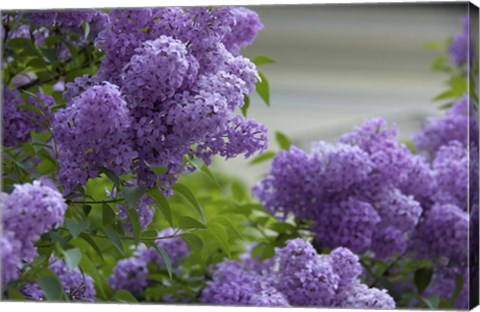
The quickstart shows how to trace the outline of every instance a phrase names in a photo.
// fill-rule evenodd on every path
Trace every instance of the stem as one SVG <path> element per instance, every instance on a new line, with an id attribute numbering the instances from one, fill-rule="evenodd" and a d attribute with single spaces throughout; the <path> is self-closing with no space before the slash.
<path id="1" fill-rule="evenodd" d="M 101 204 L 114 203 L 119 202 L 125 200 L 124 198 L 119 198 L 117 199 L 106 200 L 96 201 L 75 201 L 67 200 L 67 204 Z"/>

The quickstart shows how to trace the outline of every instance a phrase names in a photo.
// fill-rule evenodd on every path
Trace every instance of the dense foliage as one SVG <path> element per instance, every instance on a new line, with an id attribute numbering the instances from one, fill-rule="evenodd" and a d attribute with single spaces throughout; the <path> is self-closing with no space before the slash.
<path id="1" fill-rule="evenodd" d="M 1 263 L 2 298 L 8 300 L 89 301 L 192 303 L 268 306 L 317 306 L 375 308 L 418 307 L 464 308 L 478 300 L 478 283 L 469 267 L 479 263 L 470 246 L 478 245 L 478 92 L 468 84 L 477 80 L 478 71 L 468 18 L 462 18 L 462 31 L 443 47 L 430 44 L 444 54 L 434 61 L 434 69 L 449 74 L 449 89 L 435 98 L 446 102 L 444 116 L 428 119 L 410 142 L 399 142 L 398 129 L 381 118 L 371 118 L 340 137 L 336 143 L 315 142 L 309 153 L 295 146 L 282 132 L 275 133 L 281 151 L 268 150 L 267 127 L 248 117 L 249 97 L 254 91 L 269 105 L 268 79 L 257 68 L 275 61 L 263 55 L 251 60 L 241 55 L 241 49 L 251 44 L 263 26 L 257 14 L 249 9 L 232 7 L 206 8 L 183 8 L 128 9 L 2 13 L 3 143 Z M 210 169 L 215 157 L 255 156 L 250 165 L 271 160 L 271 169 L 251 190 L 236 178 Z"/>

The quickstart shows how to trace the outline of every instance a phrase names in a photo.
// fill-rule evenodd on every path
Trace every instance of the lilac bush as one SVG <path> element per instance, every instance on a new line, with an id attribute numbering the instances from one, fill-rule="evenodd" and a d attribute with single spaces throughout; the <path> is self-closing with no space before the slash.
<path id="1" fill-rule="evenodd" d="M 281 151 L 268 150 L 268 128 L 247 116 L 253 91 L 269 106 L 269 83 L 260 68 L 275 61 L 262 55 L 250 59 L 242 55 L 243 49 L 252 44 L 264 26 L 256 12 L 242 7 L 165 7 L 159 8 L 9 12 L 1 13 L 0 37 L 2 41 L 3 166 L 0 198 L 1 228 L 1 299 L 47 301 L 198 303 L 224 305 L 390 309 L 398 307 L 466 308 L 475 303 L 478 277 L 478 233 L 478 97 L 469 84 L 478 74 L 469 18 L 461 18 L 461 32 L 448 42 L 444 58 L 435 60 L 435 68 L 450 74 L 449 89 L 434 99 L 445 102 L 445 115 L 425 120 L 411 141 L 399 141 L 399 129 L 382 118 L 369 118 L 331 143 L 315 142 L 307 152 L 294 145 L 283 132 L 275 133 Z M 253 157 L 252 164 L 272 159 L 270 170 L 251 190 L 235 177 L 220 174 L 211 166 L 215 158 Z"/>

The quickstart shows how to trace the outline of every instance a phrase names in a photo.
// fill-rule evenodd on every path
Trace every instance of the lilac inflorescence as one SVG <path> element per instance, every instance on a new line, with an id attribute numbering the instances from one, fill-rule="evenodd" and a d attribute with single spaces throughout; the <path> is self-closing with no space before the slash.
<path id="1" fill-rule="evenodd" d="M 147 275 L 149 274 L 152 267 L 159 269 L 163 266 L 163 259 L 155 247 L 147 247 L 141 244 L 134 253 L 132 257 L 120 260 L 115 267 L 108 283 L 115 289 L 124 289 L 135 294 L 141 294 L 144 290 L 151 282 Z M 188 256 L 190 252 L 190 248 L 186 242 L 179 236 L 179 233 L 170 228 L 167 228 L 159 233 L 159 237 L 164 237 L 155 241 L 155 244 L 166 252 L 173 267 L 178 267 L 181 265 L 184 258 Z"/>
<path id="2" fill-rule="evenodd" d="M 471 100 L 468 96 L 466 96 L 459 99 L 449 108 L 444 116 L 440 118 L 430 118 L 427 123 L 423 125 L 421 132 L 414 137 L 414 141 L 418 149 L 429 153 L 434 156 L 440 147 L 447 144 L 452 141 L 459 141 L 463 146 L 467 146 L 467 139 L 470 126 L 472 135 L 473 135 L 478 127 L 473 124 L 477 120 L 472 115 L 473 111 L 472 106 L 469 107 Z M 470 108 L 471 113 L 468 112 Z"/>
<path id="3" fill-rule="evenodd" d="M 266 270 L 252 270 L 249 262 L 239 262 L 228 260 L 216 265 L 211 279 L 203 290 L 201 296 L 201 302 L 212 304 L 224 304 L 267 306 L 311 306 L 334 307 L 352 307 L 351 302 L 357 298 L 361 298 L 360 303 L 361 307 L 395 309 L 395 302 L 386 292 L 374 288 L 370 289 L 365 285 L 361 284 L 358 278 L 362 272 L 362 268 L 359 262 L 359 258 L 346 248 L 338 248 L 332 251 L 330 255 L 319 255 L 310 243 L 299 239 L 287 241 L 285 248 L 277 248 L 276 253 L 272 260 L 265 262 L 271 267 Z"/>
<path id="4" fill-rule="evenodd" d="M 157 183 L 161 185 L 166 195 L 171 193 L 169 188 L 183 171 L 191 168 L 184 164 L 184 156 L 201 158 L 207 165 L 216 154 L 229 159 L 242 154 L 248 157 L 267 148 L 267 129 L 256 121 L 245 119 L 235 111 L 244 104 L 244 97 L 252 92 L 259 77 L 255 65 L 249 60 L 239 54 L 239 50 L 252 42 L 262 27 L 257 14 L 249 10 L 230 7 L 212 8 L 197 7 L 193 8 L 122 9 L 110 10 L 103 29 L 95 38 L 96 46 L 106 53 L 99 70 L 95 76 L 78 78 L 72 83 L 68 83 L 64 94 L 68 106 L 54 114 L 53 132 L 60 144 L 60 180 L 67 192 L 74 190 L 77 184 L 85 185 L 87 179 L 95 176 L 105 167 L 119 175 L 128 172 L 135 172 L 140 185 L 150 187 Z M 156 177 L 150 166 L 164 167 L 168 171 L 160 177 Z M 112 115 L 113 123 L 103 121 L 104 114 Z M 90 22 L 97 13 L 85 11 L 93 17 L 82 17 Z"/>
<path id="5" fill-rule="evenodd" d="M 117 87 L 109 83 L 104 83 L 89 88 L 73 100 L 71 104 L 55 113 L 52 125 L 56 141 L 58 145 L 60 169 L 58 173 L 58 177 L 67 192 L 72 190 L 78 184 L 85 185 L 87 178 L 96 177 L 101 169 L 107 167 L 118 175 L 127 173 L 131 163 L 136 154 L 132 147 L 132 142 L 130 132 L 130 124 L 131 120 L 126 103 Z"/>
<path id="6" fill-rule="evenodd" d="M 397 142 L 397 129 L 388 127 L 383 119 L 370 119 L 353 131 L 342 136 L 336 146 L 321 142 L 313 144 L 311 153 L 307 153 L 293 146 L 290 150 L 281 152 L 274 158 L 269 174 L 254 187 L 253 191 L 268 210 L 282 218 L 291 212 L 299 219 L 315 221 L 311 228 L 321 246 L 332 248 L 343 246 L 359 253 L 372 249 L 378 258 L 387 258 L 394 252 L 401 253 L 405 251 L 407 238 L 418 223 L 422 208 L 419 202 L 424 199 L 410 185 L 420 185 L 422 190 L 432 188 L 431 170 L 425 157 L 414 155 L 404 145 Z M 387 248 L 389 243 L 394 243 L 395 248 Z"/>
<path id="7" fill-rule="evenodd" d="M 63 260 L 58 259 L 52 256 L 49 261 L 49 269 L 57 275 L 63 287 L 64 292 L 68 299 L 72 301 L 93 302 L 95 297 L 96 292 L 94 286 L 94 281 L 90 276 L 83 273 L 77 268 L 70 270 Z M 44 299 L 44 293 L 35 282 L 27 285 L 21 290 L 27 298 L 38 301 Z"/>
<path id="8" fill-rule="evenodd" d="M 12 194 L 0 193 L 0 212 L 2 216 L 1 252 L 2 256 L 2 285 L 3 285 L 17 278 L 23 261 L 31 261 L 37 254 L 34 242 L 38 240 L 41 235 L 64 223 L 64 216 L 67 206 L 60 192 L 53 186 L 48 183 L 39 181 L 35 181 L 32 183 L 27 183 L 15 186 Z"/>
<path id="9" fill-rule="evenodd" d="M 475 46 L 471 32 L 470 24 L 470 20 L 469 16 L 462 16 L 460 20 L 463 26 L 461 32 L 455 35 L 453 38 L 449 48 L 450 58 L 453 64 L 460 66 L 468 62 L 468 66 L 473 67 L 475 60 Z"/>
<path id="10" fill-rule="evenodd" d="M 3 145 L 8 147 L 17 146 L 29 139 L 31 131 L 41 132 L 47 130 L 43 126 L 35 121 L 43 122 L 45 125 L 46 120 L 43 116 L 37 113 L 20 107 L 22 105 L 28 104 L 34 106 L 45 114 L 48 114 L 48 107 L 53 106 L 53 98 L 40 93 L 36 95 L 37 98 L 31 97 L 27 98 L 26 103 L 22 100 L 20 93 L 17 89 L 10 90 L 6 85 L 3 90 Z"/>
<path id="11" fill-rule="evenodd" d="M 478 196 L 478 120 L 476 106 L 468 95 L 460 98 L 446 111 L 445 116 L 429 120 L 422 128 L 419 134 L 414 137 L 414 141 L 420 152 L 429 155 L 430 161 L 432 183 L 433 187 L 423 195 L 422 205 L 423 210 L 415 231 L 412 236 L 408 249 L 418 257 L 435 260 L 434 272 L 431 284 L 425 294 L 437 294 L 443 297 L 454 296 L 456 275 L 464 277 L 464 290 L 468 288 L 468 278 L 464 272 L 467 265 L 469 228 L 470 218 L 475 218 Z M 468 294 L 463 290 L 454 303 L 456 308 L 466 308 L 468 304 Z M 464 19 L 465 31 L 468 27 L 468 20 Z"/>

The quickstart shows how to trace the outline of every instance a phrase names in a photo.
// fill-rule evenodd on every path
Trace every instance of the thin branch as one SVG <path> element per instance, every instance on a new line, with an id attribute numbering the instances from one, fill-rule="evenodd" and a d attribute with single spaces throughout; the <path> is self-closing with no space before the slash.
<path id="1" fill-rule="evenodd" d="M 114 203 L 119 202 L 125 200 L 125 198 L 118 198 L 116 199 L 107 200 L 93 201 L 77 201 L 67 200 L 67 204 L 101 204 Z"/>

